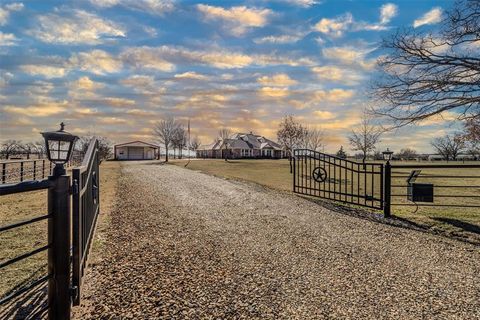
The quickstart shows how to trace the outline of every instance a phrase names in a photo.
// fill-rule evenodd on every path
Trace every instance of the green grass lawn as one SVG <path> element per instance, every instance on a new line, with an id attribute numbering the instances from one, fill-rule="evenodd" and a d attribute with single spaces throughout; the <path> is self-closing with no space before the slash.
<path id="1" fill-rule="evenodd" d="M 292 176 L 289 172 L 289 160 L 231 160 L 227 162 L 221 159 L 191 160 L 187 165 L 188 169 L 200 171 L 217 176 L 254 182 L 272 188 L 284 191 L 292 191 Z M 393 214 L 430 228 L 436 229 L 462 237 L 466 236 L 480 239 L 480 208 L 425 207 L 420 206 L 417 211 L 416 206 L 392 206 Z M 465 195 L 480 196 L 480 188 L 456 189 L 443 189 L 437 187 L 443 185 L 473 185 L 480 186 L 480 178 L 455 178 L 467 176 L 480 176 L 474 169 L 423 169 L 421 178 L 416 181 L 421 182 L 432 183 L 436 186 L 435 195 Z M 396 169 L 393 173 L 392 185 L 402 185 L 392 189 L 392 194 L 406 194 L 406 176 L 411 169 Z M 480 205 L 480 198 L 441 198 L 437 197 L 434 204 L 456 204 L 460 203 L 474 205 Z M 411 204 L 406 200 L 406 196 L 392 197 L 392 203 Z M 185 166 L 188 160 L 171 160 L 171 164 Z M 439 175 L 447 175 L 453 178 L 429 178 L 429 176 L 437 176 Z"/>

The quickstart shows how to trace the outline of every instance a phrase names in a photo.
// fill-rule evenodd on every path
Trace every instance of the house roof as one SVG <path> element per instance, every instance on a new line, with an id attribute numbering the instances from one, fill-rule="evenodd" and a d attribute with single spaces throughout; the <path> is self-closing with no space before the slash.
<path id="1" fill-rule="evenodd" d="M 137 140 L 138 141 L 134 141 L 118 144 L 114 145 L 114 147 L 126 147 L 130 146 L 135 147 L 151 147 L 157 149 L 159 148 L 159 146 L 149 143 Z"/>
<path id="2" fill-rule="evenodd" d="M 231 138 L 224 140 L 228 143 L 228 147 L 234 149 L 263 149 L 265 148 L 277 150 L 282 150 L 282 146 L 273 141 L 262 136 L 251 133 L 235 133 Z M 209 145 L 204 145 L 199 147 L 198 150 L 218 150 L 223 148 L 224 144 L 223 140 L 219 140 Z"/>

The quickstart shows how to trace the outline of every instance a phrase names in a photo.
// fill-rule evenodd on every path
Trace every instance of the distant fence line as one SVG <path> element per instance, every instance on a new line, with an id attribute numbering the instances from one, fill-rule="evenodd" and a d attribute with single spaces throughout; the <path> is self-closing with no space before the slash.
<path id="1" fill-rule="evenodd" d="M 32 180 L 42 180 L 48 177 L 51 173 L 53 165 L 48 159 L 35 159 L 33 160 L 8 160 L 0 161 L 0 184 L 4 184 L 15 183 Z M 70 161 L 68 162 L 67 167 L 72 167 L 80 164 L 83 158 L 83 152 L 74 152 Z"/>

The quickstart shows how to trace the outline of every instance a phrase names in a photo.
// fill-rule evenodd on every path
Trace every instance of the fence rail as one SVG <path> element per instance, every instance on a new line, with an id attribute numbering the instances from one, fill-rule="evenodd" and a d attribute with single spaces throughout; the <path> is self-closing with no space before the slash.
<path id="1" fill-rule="evenodd" d="M 0 297 L 0 318 L 7 318 L 7 314 L 12 312 L 8 310 L 15 307 L 15 300 L 20 297 L 26 294 L 33 294 L 41 288 L 40 285 L 47 282 L 52 278 L 52 274 L 48 272 L 47 273 L 35 278 L 28 283 L 23 285 L 18 288 L 13 288 L 6 293 L 3 297 Z M 22 192 L 28 192 L 48 189 L 52 188 L 52 184 L 50 180 L 43 180 L 41 181 L 34 181 L 17 184 L 4 185 L 0 186 L 0 195 L 7 195 Z M 48 243 L 29 251 L 9 259 L 0 262 L 0 274 L 3 274 L 2 270 L 11 265 L 16 264 L 32 256 L 52 249 L 52 243 L 48 241 Z M 49 214 L 43 214 L 30 219 L 3 226 L 0 227 L 0 234 L 45 220 L 53 217 Z M 38 304 L 47 304 L 45 296 Z M 42 314 L 38 309 L 35 313 L 37 317 Z M 49 220 L 49 226 L 51 223 Z M 43 306 L 41 309 L 45 309 Z"/>
<path id="2" fill-rule="evenodd" d="M 33 159 L 27 160 L 8 160 L 0 161 L 0 184 L 9 184 L 32 180 L 39 180 L 46 179 L 52 172 L 53 165 L 48 159 Z M 76 151 L 72 156 L 71 160 L 67 164 L 67 168 L 72 168 L 81 164 L 84 156 L 82 152 Z"/>

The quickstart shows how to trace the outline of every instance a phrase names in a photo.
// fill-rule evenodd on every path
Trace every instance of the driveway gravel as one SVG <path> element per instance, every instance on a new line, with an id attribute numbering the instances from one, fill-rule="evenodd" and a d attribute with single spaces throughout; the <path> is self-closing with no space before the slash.
<path id="1" fill-rule="evenodd" d="M 480 319 L 480 247 L 417 231 L 384 224 L 337 213 L 289 193 L 279 192 L 253 184 L 223 179 L 171 165 L 150 165 L 143 163 L 124 163 L 122 169 L 115 208 L 112 213 L 110 225 L 102 235 L 105 242 L 100 260 L 89 267 L 83 297 L 83 306 L 75 314 L 77 319 L 300 319 L 343 318 L 366 319 Z"/>

